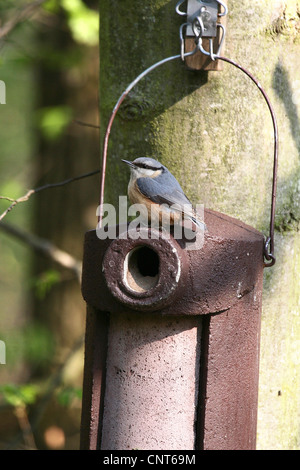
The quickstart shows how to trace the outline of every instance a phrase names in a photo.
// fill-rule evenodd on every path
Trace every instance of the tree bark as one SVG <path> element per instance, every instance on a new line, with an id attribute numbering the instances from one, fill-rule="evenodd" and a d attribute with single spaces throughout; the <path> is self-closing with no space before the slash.
<path id="1" fill-rule="evenodd" d="M 223 72 L 189 71 L 179 59 L 164 65 L 153 71 L 134 88 L 122 106 L 113 125 L 109 143 L 105 193 L 105 201 L 118 206 L 118 196 L 126 194 L 129 174 L 120 158 L 131 160 L 140 156 L 156 158 L 166 165 L 177 178 L 193 203 L 203 203 L 205 207 L 220 211 L 237 218 L 268 234 L 270 213 L 273 153 L 272 124 L 268 109 L 259 91 L 242 72 L 225 63 Z M 298 425 L 295 416 L 299 416 L 299 401 L 297 397 L 299 386 L 298 352 L 300 327 L 299 318 L 300 293 L 298 278 L 300 258 L 299 153 L 300 149 L 299 128 L 300 83 L 296 76 L 300 66 L 299 51 L 299 11 L 296 0 L 291 0 L 288 6 L 281 0 L 251 1 L 229 0 L 225 56 L 237 61 L 259 79 L 273 103 L 278 120 L 280 133 L 280 160 L 275 244 L 277 261 L 276 266 L 265 270 L 262 331 L 258 431 L 258 449 L 293 449 L 299 447 Z M 175 2 L 156 0 L 151 2 L 100 0 L 100 96 L 101 136 L 102 141 L 110 114 L 118 98 L 132 80 L 144 70 L 161 59 L 180 53 L 179 26 L 184 20 L 175 13 Z"/>

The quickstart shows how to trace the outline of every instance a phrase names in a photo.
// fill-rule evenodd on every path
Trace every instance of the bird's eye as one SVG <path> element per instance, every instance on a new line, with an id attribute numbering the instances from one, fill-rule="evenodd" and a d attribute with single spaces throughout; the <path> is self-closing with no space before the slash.
<path id="1" fill-rule="evenodd" d="M 148 169 L 154 171 L 156 171 L 162 169 L 162 167 L 156 168 L 158 167 L 153 167 L 144 163 L 140 164 L 139 163 L 139 167 L 144 169 Z"/>

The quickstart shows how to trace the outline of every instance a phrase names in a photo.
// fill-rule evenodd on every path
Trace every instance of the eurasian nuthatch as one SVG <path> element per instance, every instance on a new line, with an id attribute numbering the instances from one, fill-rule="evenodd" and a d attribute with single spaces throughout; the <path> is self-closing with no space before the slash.
<path id="1" fill-rule="evenodd" d="M 178 224 L 185 218 L 190 220 L 204 231 L 206 227 L 205 224 L 198 219 L 195 211 L 191 203 L 184 193 L 180 185 L 176 179 L 166 167 L 156 160 L 151 158 L 140 157 L 133 161 L 121 160 L 130 166 L 131 176 L 128 187 L 128 196 L 132 204 L 142 204 L 146 206 L 148 213 L 148 219 L 150 222 L 154 216 L 161 224 L 164 216 L 169 220 L 170 225 Z"/>

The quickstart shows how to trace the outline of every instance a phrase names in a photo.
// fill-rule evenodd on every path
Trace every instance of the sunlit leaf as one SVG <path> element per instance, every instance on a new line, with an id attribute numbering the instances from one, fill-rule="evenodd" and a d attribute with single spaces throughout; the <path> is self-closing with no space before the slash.
<path id="1" fill-rule="evenodd" d="M 44 108 L 38 111 L 38 123 L 41 130 L 45 137 L 50 140 L 54 140 L 60 137 L 68 125 L 71 121 L 72 117 L 72 109 L 67 106 L 58 106 L 52 107 Z"/>
<path id="2" fill-rule="evenodd" d="M 39 387 L 33 384 L 18 385 L 14 384 L 6 384 L 0 387 L 0 393 L 6 402 L 14 407 L 19 407 L 28 405 L 33 404 L 36 400 L 39 391 Z"/>
<path id="3" fill-rule="evenodd" d="M 99 26 L 99 13 L 93 10 L 88 8 L 81 0 L 62 0 L 61 4 L 63 8 L 64 8 L 68 15 L 68 24 L 72 33 L 74 40 L 80 43 L 91 46 L 98 44 Z"/>

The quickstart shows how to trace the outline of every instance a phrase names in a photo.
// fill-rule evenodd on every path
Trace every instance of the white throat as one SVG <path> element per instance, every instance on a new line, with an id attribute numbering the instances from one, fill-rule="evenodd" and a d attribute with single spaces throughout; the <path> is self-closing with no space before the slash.
<path id="1" fill-rule="evenodd" d="M 155 170 L 143 168 L 131 168 L 131 178 L 137 179 L 135 178 L 149 177 L 151 178 L 155 176 L 157 176 L 162 172 L 159 170 Z"/>

